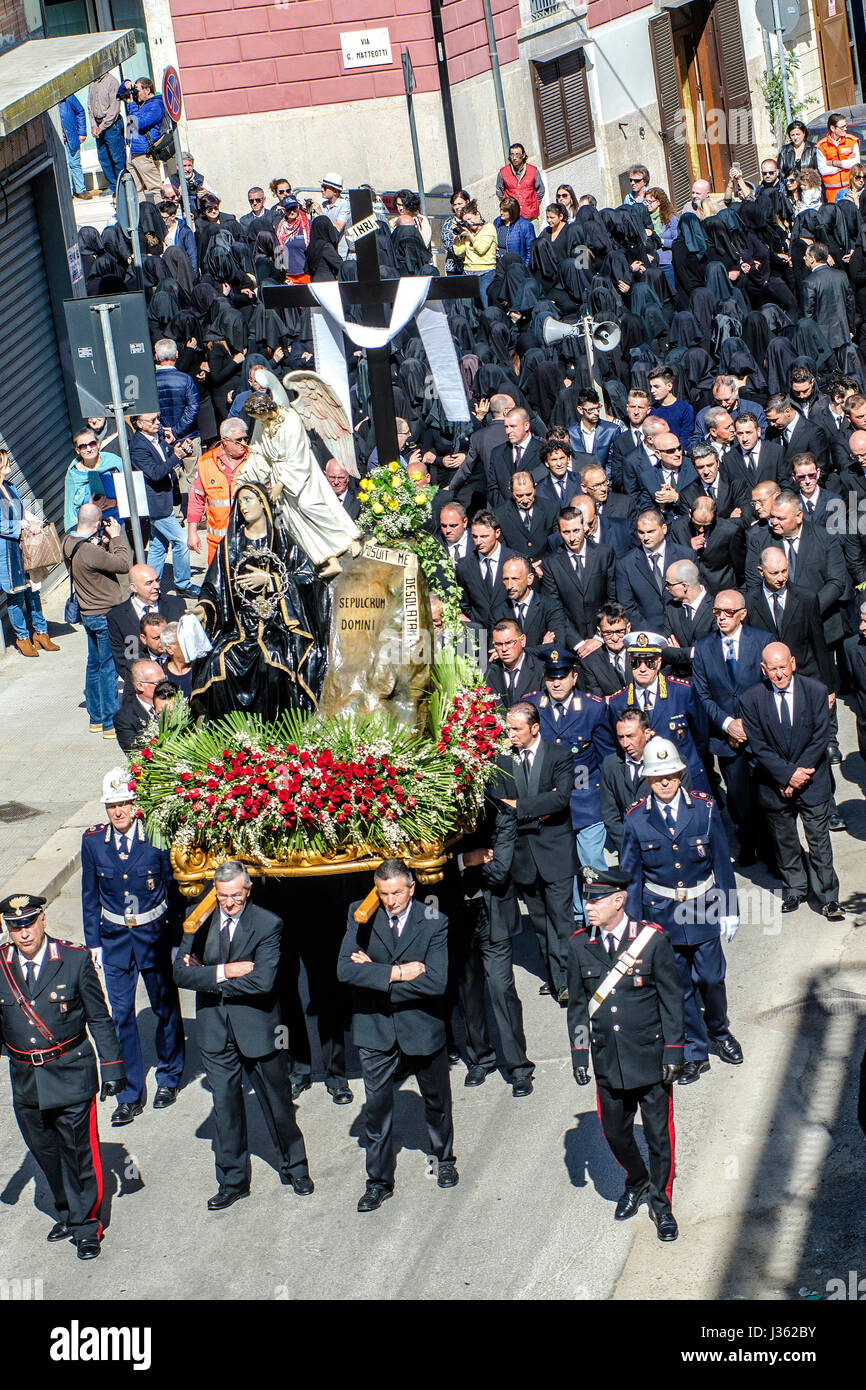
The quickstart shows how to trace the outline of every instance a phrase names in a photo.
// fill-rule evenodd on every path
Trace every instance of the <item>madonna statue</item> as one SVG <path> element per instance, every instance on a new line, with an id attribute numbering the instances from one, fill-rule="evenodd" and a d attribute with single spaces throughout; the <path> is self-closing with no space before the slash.
<path id="1" fill-rule="evenodd" d="M 326 583 L 317 578 L 310 560 L 275 520 L 266 490 L 256 483 L 240 483 L 234 497 L 227 532 L 202 584 L 197 612 L 214 647 L 195 668 L 190 705 L 193 716 L 214 720 L 235 709 L 257 714 L 271 722 L 286 708 L 314 712 L 317 706 L 325 672 L 328 644 L 330 594 Z"/>

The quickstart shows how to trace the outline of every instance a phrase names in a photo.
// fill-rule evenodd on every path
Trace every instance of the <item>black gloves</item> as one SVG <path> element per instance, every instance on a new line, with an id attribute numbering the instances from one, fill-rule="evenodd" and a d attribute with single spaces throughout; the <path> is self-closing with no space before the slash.
<path id="1" fill-rule="evenodd" d="M 682 1064 L 664 1064 L 663 1069 L 662 1083 L 666 1085 L 671 1084 L 676 1081 L 682 1071 Z"/>
<path id="2" fill-rule="evenodd" d="M 114 1080 L 103 1080 L 100 1092 L 100 1101 L 104 1101 L 108 1097 L 116 1095 L 127 1086 L 128 1082 L 125 1075 L 121 1075 L 120 1077 Z"/>
<path id="3" fill-rule="evenodd" d="M 589 1084 L 590 1077 L 586 1067 L 578 1066 L 573 1068 L 573 1073 L 575 1081 L 579 1086 L 583 1086 Z"/>

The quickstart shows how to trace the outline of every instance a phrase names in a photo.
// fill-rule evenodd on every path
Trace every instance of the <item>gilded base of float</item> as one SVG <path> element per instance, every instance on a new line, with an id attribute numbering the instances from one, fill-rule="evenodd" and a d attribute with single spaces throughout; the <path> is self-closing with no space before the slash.
<path id="1" fill-rule="evenodd" d="M 441 881 L 447 857 L 445 845 L 451 843 L 450 837 L 448 842 L 439 841 L 408 845 L 399 850 L 383 849 L 381 853 L 370 853 L 368 848 L 349 847 L 326 856 L 310 854 L 296 854 L 280 860 L 254 860 L 243 855 L 208 851 L 198 847 L 187 849 L 173 846 L 170 852 L 171 865 L 181 893 L 188 898 L 196 898 L 211 885 L 214 871 L 220 864 L 235 859 L 244 864 L 251 876 L 287 878 L 322 876 L 349 873 L 373 872 L 386 858 L 401 857 L 413 871 L 420 885 L 428 885 Z"/>

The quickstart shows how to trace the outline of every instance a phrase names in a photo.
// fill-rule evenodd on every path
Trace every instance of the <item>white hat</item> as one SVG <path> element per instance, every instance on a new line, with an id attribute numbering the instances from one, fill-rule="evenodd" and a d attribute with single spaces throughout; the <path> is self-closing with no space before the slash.
<path id="1" fill-rule="evenodd" d="M 185 613 L 177 623 L 177 639 L 186 662 L 191 662 L 202 657 L 212 650 L 212 646 L 199 619 L 192 613 Z"/>
<path id="2" fill-rule="evenodd" d="M 102 804 L 111 804 L 131 801 L 135 800 L 135 793 L 129 788 L 130 774 L 126 768 L 119 766 L 114 768 L 106 774 L 103 780 Z"/>
<path id="3" fill-rule="evenodd" d="M 644 747 L 642 773 L 644 777 L 662 776 L 686 771 L 686 766 L 674 744 L 668 740 L 657 736 L 652 736 Z"/>
<path id="4" fill-rule="evenodd" d="M 646 630 L 635 630 L 626 634 L 624 638 L 624 645 L 629 649 L 634 648 L 639 652 L 645 650 L 651 654 L 665 651 L 669 645 L 667 639 L 662 635 Z"/>
<path id="5" fill-rule="evenodd" d="M 324 174 L 321 180 L 321 185 L 326 185 L 340 191 L 343 189 L 343 180 L 341 175 L 334 173 Z"/>

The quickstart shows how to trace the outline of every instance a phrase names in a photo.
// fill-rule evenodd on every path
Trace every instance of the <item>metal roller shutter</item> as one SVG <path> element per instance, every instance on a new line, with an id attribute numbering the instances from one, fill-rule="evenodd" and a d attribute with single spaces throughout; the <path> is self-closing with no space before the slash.
<path id="1" fill-rule="evenodd" d="M 28 503 L 41 500 L 46 520 L 54 521 L 62 532 L 64 479 L 71 457 L 71 429 L 34 202 L 29 183 L 23 181 L 7 191 L 6 219 L 0 225 L 0 441 L 12 452 L 14 463 L 11 480 Z"/>
<path id="2" fill-rule="evenodd" d="M 722 60 L 723 99 L 727 124 L 727 142 L 731 159 L 739 162 L 745 178 L 756 183 L 760 181 L 760 171 L 756 146 L 752 138 L 752 112 L 749 79 L 745 56 L 738 4 L 738 0 L 716 0 L 714 10 Z"/>
<path id="3" fill-rule="evenodd" d="M 684 207 L 691 194 L 692 177 L 686 146 L 679 133 L 683 105 L 673 41 L 672 23 L 668 12 L 648 20 L 648 27 L 659 109 L 660 130 L 668 172 L 668 186 L 675 208 Z"/>

